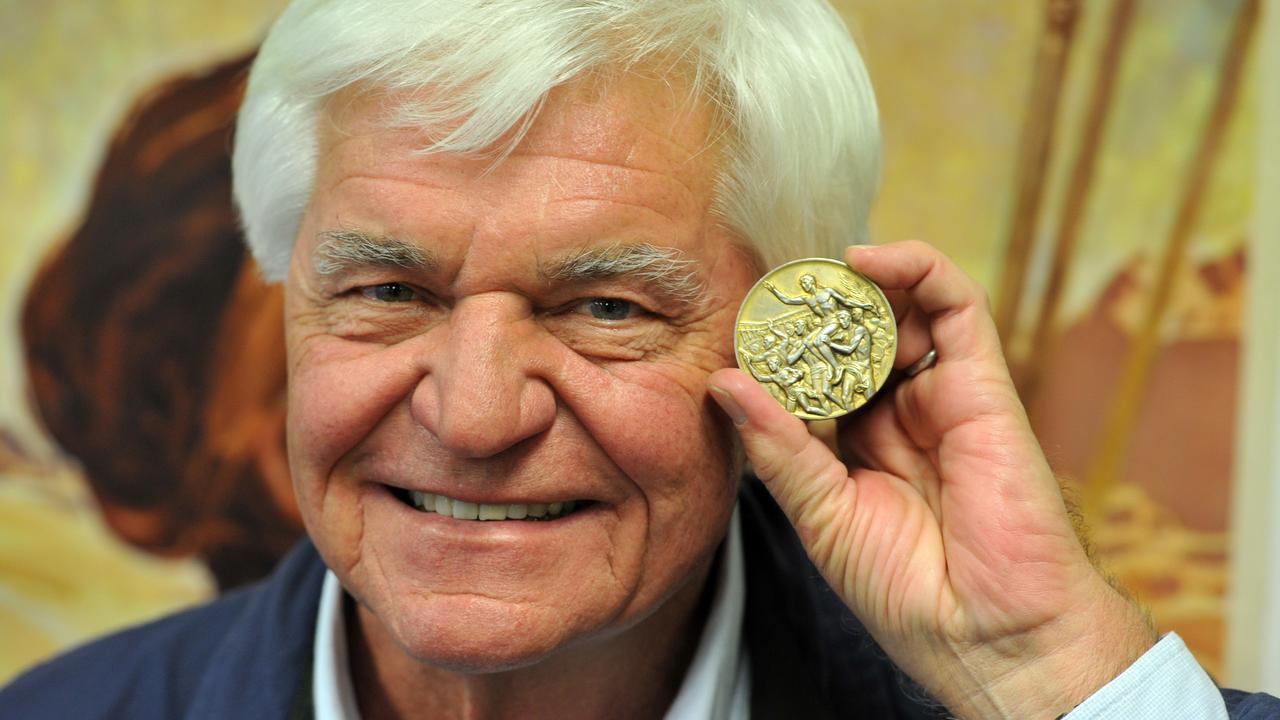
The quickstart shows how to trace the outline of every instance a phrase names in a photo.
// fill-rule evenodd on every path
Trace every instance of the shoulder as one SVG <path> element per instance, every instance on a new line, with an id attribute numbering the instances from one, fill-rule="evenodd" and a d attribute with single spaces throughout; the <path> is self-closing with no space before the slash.
<path id="1" fill-rule="evenodd" d="M 1271 720 L 1280 716 L 1280 699 L 1264 693 L 1248 693 L 1236 690 L 1224 689 L 1222 693 L 1230 716 L 1233 720 Z"/>
<path id="2" fill-rule="evenodd" d="M 89 717 L 121 715 L 158 717 L 175 708 L 186 697 L 190 696 L 217 646 L 246 604 L 248 593 L 238 593 L 207 605 L 102 638 L 37 666 L 0 691 L 0 709 L 17 717 Z"/>
<path id="3" fill-rule="evenodd" d="M 35 667 L 0 690 L 0 716 L 32 718 L 61 717 L 93 718 L 100 717 L 164 718 L 225 716 L 235 702 L 261 708 L 290 702 L 302 668 L 308 667 L 315 613 L 324 567 L 311 545 L 305 542 L 295 549 L 266 581 L 229 594 L 209 604 L 108 636 Z"/>

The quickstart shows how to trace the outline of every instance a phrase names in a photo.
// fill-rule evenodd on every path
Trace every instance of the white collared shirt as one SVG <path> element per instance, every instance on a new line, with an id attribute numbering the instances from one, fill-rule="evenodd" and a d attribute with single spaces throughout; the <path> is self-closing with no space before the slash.
<path id="1" fill-rule="evenodd" d="M 730 523 L 724 555 L 718 566 L 711 608 L 703 633 L 681 686 L 666 716 L 666 720 L 747 720 L 749 714 L 750 669 L 741 633 L 745 604 L 745 575 L 739 513 L 735 507 Z M 333 571 L 327 571 L 322 588 L 315 633 L 312 687 L 315 720 L 359 720 L 360 716 L 350 672 L 343 606 L 344 593 Z"/>

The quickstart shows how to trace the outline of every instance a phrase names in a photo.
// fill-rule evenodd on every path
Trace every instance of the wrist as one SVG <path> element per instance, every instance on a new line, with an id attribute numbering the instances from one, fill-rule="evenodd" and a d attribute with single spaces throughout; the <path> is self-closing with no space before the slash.
<path id="1" fill-rule="evenodd" d="M 1107 585 L 1085 601 L 1071 605 L 1071 610 L 1031 631 L 965 648 L 952 648 L 965 677 L 952 686 L 972 689 L 957 698 L 941 698 L 959 718 L 1056 718 L 1067 713 L 1119 675 L 1154 645 L 1158 637 L 1147 615 L 1136 604 Z"/>

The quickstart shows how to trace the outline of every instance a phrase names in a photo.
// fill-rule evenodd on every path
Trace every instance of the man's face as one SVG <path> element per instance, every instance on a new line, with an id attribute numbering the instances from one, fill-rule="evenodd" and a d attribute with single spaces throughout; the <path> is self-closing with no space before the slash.
<path id="1" fill-rule="evenodd" d="M 707 374 L 733 363 L 731 333 L 736 307 L 759 272 L 709 213 L 717 153 L 707 146 L 709 118 L 679 83 L 626 77 L 603 84 L 574 83 L 553 92 L 529 134 L 512 155 L 494 167 L 492 159 L 413 154 L 428 141 L 419 132 L 383 128 L 386 95 L 353 93 L 333 99 L 322 130 L 317 181 L 293 254 L 285 295 L 289 366 L 289 455 L 302 516 L 322 556 L 361 604 L 361 621 L 373 643 L 452 670 L 492 670 L 535 662 L 558 650 L 635 634 L 696 599 L 732 508 L 739 469 L 730 433 L 705 395 Z M 410 504 L 413 491 L 530 514 L 540 505 L 575 502 L 579 509 L 555 520 L 472 520 L 421 511 Z M 665 283 L 635 270 L 637 262 L 647 270 L 667 268 Z"/>

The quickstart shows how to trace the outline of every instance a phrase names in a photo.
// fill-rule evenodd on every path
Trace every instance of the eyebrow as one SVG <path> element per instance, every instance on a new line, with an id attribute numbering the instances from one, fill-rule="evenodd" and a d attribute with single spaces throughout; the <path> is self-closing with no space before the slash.
<path id="1" fill-rule="evenodd" d="M 408 242 L 389 236 L 371 234 L 352 230 L 321 231 L 317 236 L 322 240 L 313 253 L 315 271 L 322 276 L 331 276 L 352 267 L 396 267 L 427 272 L 434 270 L 438 267 L 438 262 L 432 254 Z"/>
<path id="2" fill-rule="evenodd" d="M 692 305 L 700 304 L 705 298 L 706 286 L 696 269 L 696 262 L 686 257 L 678 249 L 659 247 L 647 244 L 615 245 L 603 248 L 579 251 L 562 260 L 544 266 L 543 272 L 546 277 L 556 280 L 585 281 L 633 277 L 656 288 L 660 292 L 682 303 Z"/>

